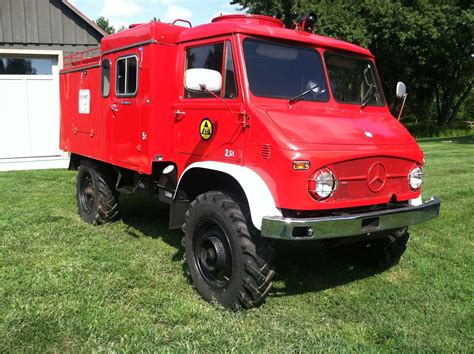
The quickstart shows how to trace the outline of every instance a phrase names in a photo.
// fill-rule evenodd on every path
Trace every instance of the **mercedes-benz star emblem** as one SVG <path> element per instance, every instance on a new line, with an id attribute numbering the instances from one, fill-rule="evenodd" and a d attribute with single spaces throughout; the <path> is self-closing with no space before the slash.
<path id="1" fill-rule="evenodd" d="M 382 163 L 378 162 L 375 162 L 370 168 L 368 173 L 367 182 L 369 189 L 374 192 L 379 192 L 384 187 L 387 177 L 385 167 Z"/>

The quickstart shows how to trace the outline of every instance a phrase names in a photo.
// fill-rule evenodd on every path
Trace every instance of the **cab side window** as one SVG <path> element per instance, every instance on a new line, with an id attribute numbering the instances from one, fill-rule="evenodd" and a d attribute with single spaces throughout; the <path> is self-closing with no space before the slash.
<path id="1" fill-rule="evenodd" d="M 235 71 L 231 45 L 229 41 L 226 41 L 226 52 L 225 56 L 226 56 L 224 76 L 224 93 L 223 98 L 236 98 L 238 95 Z"/>
<path id="2" fill-rule="evenodd" d="M 223 43 L 216 43 L 218 44 L 207 45 L 199 47 L 189 48 L 186 52 L 186 69 L 203 68 L 208 69 L 215 70 L 222 73 L 223 55 Z M 207 92 L 195 92 L 185 89 L 185 98 L 209 98 L 214 97 Z M 221 92 L 215 93 L 220 96 Z"/>
<path id="3" fill-rule="evenodd" d="M 226 41 L 224 46 L 224 42 L 190 48 L 186 49 L 186 65 L 185 69 L 203 68 L 217 71 L 221 73 L 223 79 L 222 90 L 215 93 L 224 98 L 233 98 L 237 97 L 237 91 L 235 71 L 231 47 L 230 41 Z M 212 98 L 213 96 L 207 92 L 198 92 L 190 91 L 185 88 L 185 98 Z"/>
<path id="4" fill-rule="evenodd" d="M 107 97 L 109 96 L 110 92 L 110 83 L 111 67 L 111 63 L 109 59 L 106 59 L 102 61 L 102 65 L 101 84 L 101 89 L 102 97 L 106 98 Z"/>
<path id="5" fill-rule="evenodd" d="M 138 61 L 136 56 L 131 56 L 118 59 L 116 65 L 116 95 L 123 97 L 132 97 L 136 95 L 138 87 L 138 68 L 137 61 Z"/>

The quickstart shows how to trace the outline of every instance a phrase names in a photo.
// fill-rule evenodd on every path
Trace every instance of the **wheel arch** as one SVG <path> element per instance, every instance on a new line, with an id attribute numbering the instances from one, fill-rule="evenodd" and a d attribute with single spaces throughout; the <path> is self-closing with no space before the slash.
<path id="1" fill-rule="evenodd" d="M 246 167 L 220 162 L 199 162 L 189 165 L 181 176 L 178 183 L 174 197 L 174 201 L 187 200 L 191 201 L 200 194 L 213 190 L 219 190 L 228 193 L 233 197 L 239 199 L 238 202 L 246 209 L 243 213 L 248 212 L 255 228 L 260 230 L 263 217 L 267 215 L 276 216 L 281 216 L 281 211 L 276 207 L 274 199 L 265 181 L 254 171 Z"/>

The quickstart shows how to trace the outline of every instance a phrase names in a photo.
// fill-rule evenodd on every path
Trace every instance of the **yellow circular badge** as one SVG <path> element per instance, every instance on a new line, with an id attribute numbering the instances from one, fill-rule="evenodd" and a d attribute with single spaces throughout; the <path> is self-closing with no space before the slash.
<path id="1" fill-rule="evenodd" d="M 213 131 L 213 125 L 211 121 L 207 118 L 206 118 L 202 120 L 200 126 L 200 134 L 202 139 L 207 141 L 208 140 L 212 137 Z"/>

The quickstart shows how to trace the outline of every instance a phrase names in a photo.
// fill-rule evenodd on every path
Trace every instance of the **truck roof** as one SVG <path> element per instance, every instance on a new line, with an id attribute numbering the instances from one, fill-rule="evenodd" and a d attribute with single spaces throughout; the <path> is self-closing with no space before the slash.
<path id="1" fill-rule="evenodd" d="M 324 48 L 346 51 L 369 57 L 373 57 L 370 51 L 354 44 L 339 40 L 303 31 L 285 28 L 283 22 L 275 18 L 261 15 L 237 15 L 225 15 L 214 18 L 211 23 L 192 27 L 188 21 L 177 20 L 172 23 L 166 23 L 154 21 L 148 23 L 131 25 L 129 29 L 104 37 L 101 42 L 101 47 L 71 55 L 64 58 L 64 72 L 90 65 L 97 65 L 101 56 L 109 52 L 149 43 L 156 43 L 171 45 L 202 39 L 237 33 L 292 42 L 303 43 Z M 190 27 L 176 25 L 179 23 L 187 23 Z"/>
<path id="2" fill-rule="evenodd" d="M 283 22 L 277 19 L 268 16 L 256 15 L 242 15 L 225 15 L 214 18 L 211 23 L 201 25 L 191 28 L 176 25 L 180 20 L 171 23 L 164 23 L 155 21 L 143 24 L 136 25 L 132 25 L 130 29 L 103 38 L 101 43 L 102 53 L 136 43 L 153 41 L 155 42 L 174 45 L 180 43 L 222 35 L 235 33 L 239 33 L 296 42 L 300 42 L 322 47 L 353 52 L 364 56 L 373 57 L 369 50 L 347 42 L 302 31 L 294 30 L 285 28 Z"/>

